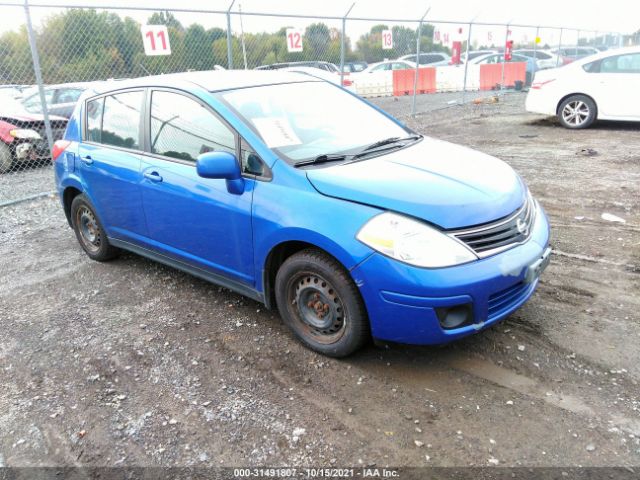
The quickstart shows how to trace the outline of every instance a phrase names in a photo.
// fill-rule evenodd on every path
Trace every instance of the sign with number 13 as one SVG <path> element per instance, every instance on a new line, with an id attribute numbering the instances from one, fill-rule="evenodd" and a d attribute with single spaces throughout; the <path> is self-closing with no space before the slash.
<path id="1" fill-rule="evenodd" d="M 382 33 L 382 48 L 385 49 L 392 49 L 393 47 L 393 43 L 392 30 L 383 30 Z"/>

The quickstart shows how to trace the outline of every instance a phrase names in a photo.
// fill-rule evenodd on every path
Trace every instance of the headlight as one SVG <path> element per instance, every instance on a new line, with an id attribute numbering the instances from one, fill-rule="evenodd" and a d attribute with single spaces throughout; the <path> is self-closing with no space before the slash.
<path id="1" fill-rule="evenodd" d="M 378 252 L 402 262 L 421 267 L 429 267 L 433 268 L 451 266 L 473 261 L 478 258 L 472 251 L 456 240 L 425 224 L 407 217 L 393 213 L 387 212 L 374 217 L 363 226 L 356 238 Z"/>
<path id="2" fill-rule="evenodd" d="M 12 137 L 20 139 L 33 139 L 37 140 L 42 139 L 40 135 L 37 131 L 30 129 L 12 129 L 9 133 Z"/>

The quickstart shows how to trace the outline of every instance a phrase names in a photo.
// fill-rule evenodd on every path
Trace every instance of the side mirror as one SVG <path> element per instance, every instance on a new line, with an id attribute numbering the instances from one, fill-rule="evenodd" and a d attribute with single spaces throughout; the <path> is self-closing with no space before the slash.
<path id="1" fill-rule="evenodd" d="M 227 152 L 207 152 L 198 156 L 196 164 L 196 169 L 199 176 L 204 178 L 215 179 L 225 179 L 227 184 L 227 188 L 230 193 L 239 194 L 243 193 L 244 189 L 244 183 L 236 156 Z"/>
<path id="2" fill-rule="evenodd" d="M 239 165 L 235 155 L 227 152 L 207 152 L 198 156 L 196 166 L 198 175 L 204 178 L 219 179 L 224 179 L 235 180 L 242 177 Z"/>

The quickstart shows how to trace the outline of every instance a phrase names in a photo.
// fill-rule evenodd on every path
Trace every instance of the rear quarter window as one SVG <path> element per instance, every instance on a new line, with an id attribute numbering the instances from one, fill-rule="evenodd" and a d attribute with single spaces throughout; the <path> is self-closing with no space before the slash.
<path id="1" fill-rule="evenodd" d="M 140 129 L 140 120 L 143 95 L 143 91 L 135 91 L 106 96 L 104 99 L 103 114 L 101 133 L 101 143 L 124 148 L 139 149 Z"/>
<path id="2" fill-rule="evenodd" d="M 101 129 L 104 99 L 103 97 L 98 99 L 87 102 L 86 110 L 87 124 L 87 131 L 85 137 L 87 141 L 99 143 L 101 142 Z"/>

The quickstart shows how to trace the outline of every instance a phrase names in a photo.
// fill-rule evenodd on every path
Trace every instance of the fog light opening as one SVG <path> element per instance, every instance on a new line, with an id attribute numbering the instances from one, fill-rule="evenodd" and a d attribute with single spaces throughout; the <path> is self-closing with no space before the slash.
<path id="1" fill-rule="evenodd" d="M 437 307 L 435 310 L 441 327 L 446 330 L 454 329 L 469 325 L 471 325 L 473 321 L 472 305 L 470 304 L 464 304 L 445 307 Z"/>

